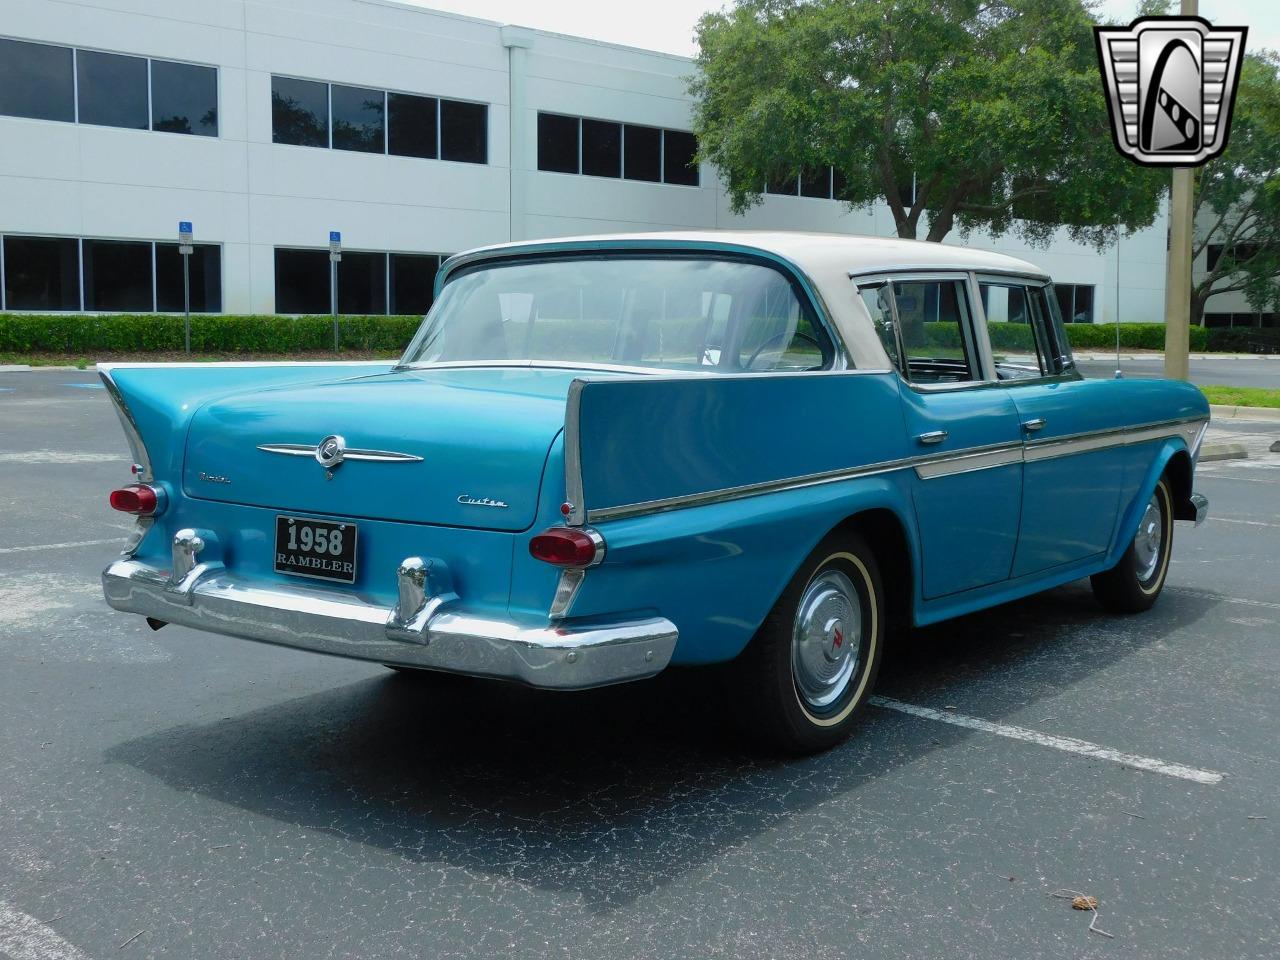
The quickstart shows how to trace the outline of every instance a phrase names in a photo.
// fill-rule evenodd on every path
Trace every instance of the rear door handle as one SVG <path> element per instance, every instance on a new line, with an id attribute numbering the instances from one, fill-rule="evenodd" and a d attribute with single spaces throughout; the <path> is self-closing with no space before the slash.
<path id="1" fill-rule="evenodd" d="M 917 440 L 922 444 L 930 445 L 940 443 L 947 439 L 948 435 L 948 431 L 944 429 L 926 432 L 918 435 Z"/>
<path id="2" fill-rule="evenodd" d="M 1035 432 L 1040 430 L 1045 426 L 1046 422 L 1044 418 L 1035 418 L 1022 422 L 1023 429 L 1028 432 Z"/>

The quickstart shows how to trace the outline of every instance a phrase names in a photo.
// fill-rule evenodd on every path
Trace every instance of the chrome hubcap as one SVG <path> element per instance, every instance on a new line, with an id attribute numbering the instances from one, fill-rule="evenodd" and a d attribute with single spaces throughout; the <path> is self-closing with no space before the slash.
<path id="1" fill-rule="evenodd" d="M 792 661 L 794 682 L 800 695 L 809 706 L 820 710 L 841 699 L 858 668 L 862 629 L 861 607 L 856 589 L 848 577 L 838 570 L 827 570 L 810 582 L 801 599 L 793 628 Z"/>
<path id="2" fill-rule="evenodd" d="M 1156 494 L 1149 503 L 1142 518 L 1134 542 L 1134 550 L 1138 579 L 1144 582 L 1150 579 L 1154 574 L 1160 561 L 1163 533 L 1163 521 Z"/>

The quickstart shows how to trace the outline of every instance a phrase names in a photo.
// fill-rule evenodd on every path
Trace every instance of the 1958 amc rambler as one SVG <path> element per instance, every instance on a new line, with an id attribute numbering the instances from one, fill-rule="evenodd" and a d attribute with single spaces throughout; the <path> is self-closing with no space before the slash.
<path id="1" fill-rule="evenodd" d="M 544 688 L 584 688 L 650 677 L 672 664 L 732 663 L 733 690 L 763 740 L 789 751 L 820 750 L 844 737 L 872 689 L 890 625 L 929 624 L 1089 576 L 1099 602 L 1114 612 L 1139 612 L 1154 603 L 1168 574 L 1174 520 L 1202 520 L 1207 506 L 1191 485 L 1209 409 L 1200 391 L 1182 382 L 1083 379 L 1074 367 L 1050 277 L 1019 259 L 935 244 L 837 236 L 711 232 L 588 238 L 496 246 L 455 256 L 440 268 L 436 302 L 398 364 L 112 365 L 101 370 L 132 447 L 137 480 L 111 494 L 113 507 L 139 517 L 135 536 L 102 578 L 110 606 L 165 623 L 414 669 L 513 679 Z"/>

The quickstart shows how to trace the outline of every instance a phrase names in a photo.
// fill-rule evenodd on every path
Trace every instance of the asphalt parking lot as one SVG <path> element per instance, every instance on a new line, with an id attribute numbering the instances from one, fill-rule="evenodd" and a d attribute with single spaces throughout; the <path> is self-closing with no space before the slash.
<path id="1" fill-rule="evenodd" d="M 1280 356 L 1263 355 L 1254 358 L 1238 357 L 1203 357 L 1191 359 L 1189 365 L 1190 381 L 1199 385 L 1218 385 L 1271 388 L 1280 387 Z M 1142 379 L 1163 377 L 1164 358 L 1161 354 L 1137 355 L 1121 353 L 1120 368 L 1126 377 Z M 1105 351 L 1094 351 L 1077 361 L 1078 367 L 1085 376 L 1093 378 L 1111 378 L 1116 370 L 1116 359 L 1104 357 Z"/>
<path id="2" fill-rule="evenodd" d="M 1280 950 L 1280 456 L 1267 450 L 1280 424 L 1229 423 L 1221 429 L 1249 437 L 1251 459 L 1202 465 L 1196 486 L 1211 499 L 1211 520 L 1199 529 L 1178 523 L 1169 585 L 1154 611 L 1128 619 L 1103 615 L 1083 583 L 901 638 L 881 674 L 880 700 L 850 743 L 819 757 L 788 763 L 751 756 L 734 737 L 704 674 L 693 670 L 622 688 L 559 696 L 468 680 L 427 687 L 379 668 L 169 628 L 157 633 L 102 603 L 98 577 L 128 528 L 106 505 L 106 493 L 128 477 L 125 441 L 92 372 L 0 373 L 0 954 L 15 958 L 200 957 L 544 957 L 1273 958 Z M 1071 910 L 1068 891 L 1098 897 L 1098 914 Z"/>

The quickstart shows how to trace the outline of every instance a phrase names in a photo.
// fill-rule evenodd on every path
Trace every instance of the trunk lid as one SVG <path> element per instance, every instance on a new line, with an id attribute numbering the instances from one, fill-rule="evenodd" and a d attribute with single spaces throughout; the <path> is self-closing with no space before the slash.
<path id="1" fill-rule="evenodd" d="M 527 529 L 535 520 L 541 479 L 549 448 L 564 425 L 565 398 L 575 373 L 555 370 L 472 368 L 410 371 L 240 393 L 207 403 L 191 418 L 182 483 L 186 496 L 294 512 L 512 531 Z M 347 450 L 342 462 L 327 471 L 311 452 L 327 437 L 342 436 Z M 382 452 L 411 459 L 358 459 L 362 452 Z M 260 445 L 311 449 L 293 454 L 261 450 Z"/>

